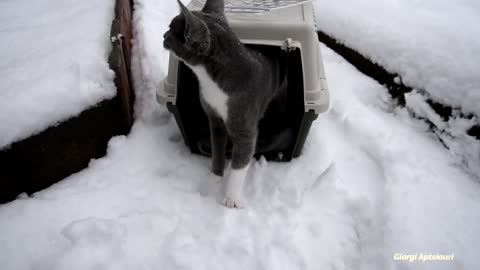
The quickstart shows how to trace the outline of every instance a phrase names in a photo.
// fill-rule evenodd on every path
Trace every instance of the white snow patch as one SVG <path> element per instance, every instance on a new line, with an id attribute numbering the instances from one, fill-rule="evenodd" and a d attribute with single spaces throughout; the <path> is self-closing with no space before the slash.
<path id="1" fill-rule="evenodd" d="M 398 76 L 397 75 L 394 79 L 394 83 L 395 83 L 399 85 L 402 83 L 401 78 Z"/>
<path id="2" fill-rule="evenodd" d="M 424 97 L 415 90 L 405 94 L 405 99 L 407 107 L 413 111 L 417 117 L 421 117 L 427 119 L 433 123 L 437 128 L 441 129 L 445 129 L 445 124 L 442 119 L 431 107 L 427 102 Z"/>
<path id="3" fill-rule="evenodd" d="M 468 172 L 472 173 L 473 175 L 480 176 L 480 153 L 480 142 L 473 137 L 468 135 L 467 132 L 471 127 L 477 123 L 476 118 L 468 119 L 462 118 L 455 116 L 450 117 L 448 121 L 443 120 L 431 107 L 427 102 L 424 96 L 415 91 L 405 94 L 406 105 L 409 110 L 413 111 L 414 115 L 428 120 L 433 123 L 438 130 L 434 130 L 436 134 L 442 142 L 457 159 L 457 164 L 466 168 Z"/>

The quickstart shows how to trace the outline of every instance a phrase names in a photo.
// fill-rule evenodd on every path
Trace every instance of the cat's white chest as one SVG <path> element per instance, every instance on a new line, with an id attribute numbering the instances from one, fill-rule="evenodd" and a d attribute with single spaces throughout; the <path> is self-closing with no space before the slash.
<path id="1" fill-rule="evenodd" d="M 226 122 L 228 115 L 228 109 L 227 104 L 229 96 L 221 89 L 219 87 L 217 83 L 213 81 L 209 74 L 207 72 L 204 66 L 199 65 L 197 66 L 192 66 L 188 65 L 193 71 L 196 75 L 199 82 L 200 94 L 204 101 Z"/>

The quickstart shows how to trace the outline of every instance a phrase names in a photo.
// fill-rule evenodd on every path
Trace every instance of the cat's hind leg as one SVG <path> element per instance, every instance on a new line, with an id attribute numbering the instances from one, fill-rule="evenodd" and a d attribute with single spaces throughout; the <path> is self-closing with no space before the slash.
<path id="1" fill-rule="evenodd" d="M 231 172 L 226 183 L 224 205 L 231 208 L 241 208 L 245 206 L 243 194 L 243 187 L 251 159 L 254 153 L 256 141 L 256 133 L 255 129 L 245 129 L 247 130 L 235 131 L 229 131 L 229 132 L 233 145 L 232 153 Z"/>

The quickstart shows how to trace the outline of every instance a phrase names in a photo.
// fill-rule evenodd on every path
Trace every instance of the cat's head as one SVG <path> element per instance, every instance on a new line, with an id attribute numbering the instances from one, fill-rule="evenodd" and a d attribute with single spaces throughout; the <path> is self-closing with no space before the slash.
<path id="1" fill-rule="evenodd" d="M 213 18 L 224 18 L 224 0 L 207 0 L 207 1 L 201 12 L 190 11 L 178 0 L 177 0 L 181 13 L 172 20 L 169 26 L 169 30 L 164 35 L 164 48 L 171 51 L 180 58 L 186 62 L 194 65 L 200 62 L 212 53 L 213 47 L 209 20 Z"/>

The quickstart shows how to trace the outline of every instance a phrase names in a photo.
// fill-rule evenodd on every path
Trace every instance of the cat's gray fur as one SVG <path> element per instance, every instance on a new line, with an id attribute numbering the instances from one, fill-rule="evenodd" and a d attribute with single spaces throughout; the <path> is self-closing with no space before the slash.
<path id="1" fill-rule="evenodd" d="M 208 75 L 228 97 L 227 107 L 228 111 L 226 119 L 221 118 L 217 111 L 201 98 L 202 106 L 208 116 L 211 132 L 212 154 L 212 172 L 219 176 L 223 176 L 225 164 L 225 151 L 228 135 L 233 145 L 231 166 L 233 171 L 247 169 L 255 150 L 259 121 L 262 117 L 269 103 L 280 89 L 282 80 L 276 59 L 267 57 L 254 50 L 248 48 L 244 46 L 230 28 L 224 13 L 224 0 L 208 0 L 201 11 L 190 11 L 178 0 L 181 10 L 181 14 L 175 17 L 170 24 L 170 28 L 164 35 L 164 47 L 171 51 L 190 67 L 204 67 Z M 240 207 L 242 198 L 229 198 L 229 196 L 240 197 L 239 191 L 231 191 L 236 194 L 229 194 L 228 186 L 225 203 L 228 207 Z M 243 179 L 239 185 L 243 186 Z"/>

